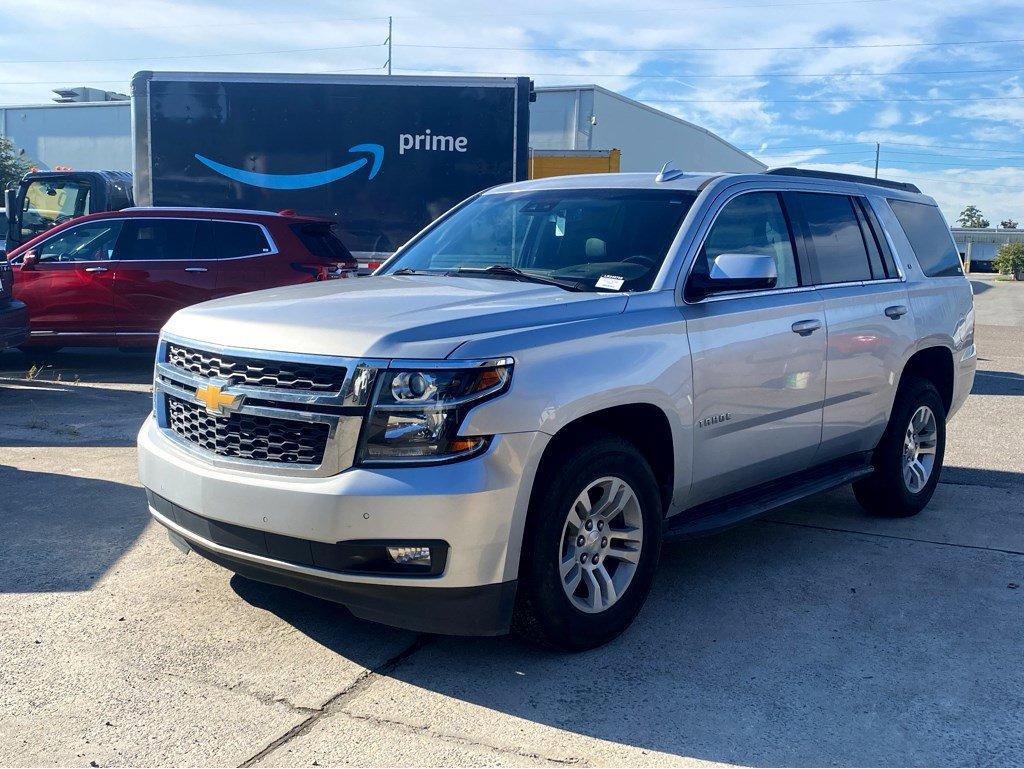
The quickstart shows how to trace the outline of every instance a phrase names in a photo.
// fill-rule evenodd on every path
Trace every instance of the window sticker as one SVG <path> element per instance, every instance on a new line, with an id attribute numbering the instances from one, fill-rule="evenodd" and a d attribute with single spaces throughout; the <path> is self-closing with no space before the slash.
<path id="1" fill-rule="evenodd" d="M 600 277 L 596 283 L 596 288 L 601 289 L 607 289 L 616 291 L 620 290 L 624 282 L 624 278 L 612 275 L 604 275 Z"/>

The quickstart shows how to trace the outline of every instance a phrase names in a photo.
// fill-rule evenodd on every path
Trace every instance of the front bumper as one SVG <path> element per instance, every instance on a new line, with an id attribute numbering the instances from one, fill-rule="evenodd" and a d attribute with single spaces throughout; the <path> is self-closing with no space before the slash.
<path id="1" fill-rule="evenodd" d="M 278 584 L 345 604 L 356 616 L 418 631 L 454 634 L 497 634 L 508 631 L 515 588 L 519 550 L 534 471 L 548 437 L 541 433 L 518 433 L 496 436 L 486 454 L 457 464 L 415 468 L 352 468 L 330 477 L 286 477 L 215 466 L 179 448 L 150 417 L 139 433 L 140 480 L 149 491 L 178 508 L 214 522 L 327 545 L 366 540 L 442 540 L 450 545 L 443 572 L 437 576 L 375 575 L 341 572 L 284 558 L 279 553 L 258 554 L 218 543 L 176 523 L 174 514 L 150 504 L 153 517 L 200 554 L 232 570 L 258 580 Z"/>
<path id="2" fill-rule="evenodd" d="M 13 299 L 0 308 L 0 350 L 10 347 L 15 347 L 23 344 L 29 339 L 29 315 L 27 307 L 23 302 Z"/>

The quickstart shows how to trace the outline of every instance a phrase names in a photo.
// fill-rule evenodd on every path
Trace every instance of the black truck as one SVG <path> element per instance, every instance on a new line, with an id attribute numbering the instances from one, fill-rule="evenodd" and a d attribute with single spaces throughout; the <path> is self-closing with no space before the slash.
<path id="1" fill-rule="evenodd" d="M 488 78 L 156 72 L 136 73 L 132 85 L 134 175 L 104 171 L 52 171 L 29 174 L 7 197 L 9 215 L 8 250 L 71 216 L 132 206 L 188 206 L 294 211 L 333 218 L 344 242 L 365 264 L 390 252 L 457 202 L 490 186 L 527 177 L 529 114 L 532 86 L 528 78 Z"/>

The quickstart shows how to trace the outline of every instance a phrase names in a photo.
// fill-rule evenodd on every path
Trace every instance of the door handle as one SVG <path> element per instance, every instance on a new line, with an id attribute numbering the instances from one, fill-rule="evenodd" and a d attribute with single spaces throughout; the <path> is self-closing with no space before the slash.
<path id="1" fill-rule="evenodd" d="M 817 319 L 808 319 L 794 322 L 791 327 L 792 331 L 802 336 L 807 336 L 821 328 L 822 322 Z"/>
<path id="2" fill-rule="evenodd" d="M 208 268 L 202 267 L 187 267 L 183 269 L 190 273 L 204 273 L 208 272 Z"/>
<path id="3" fill-rule="evenodd" d="M 108 268 L 100 266 L 95 266 L 93 267 L 88 267 L 84 269 L 85 272 L 90 273 L 103 273 L 108 271 Z"/>
<path id="4" fill-rule="evenodd" d="M 908 313 L 908 308 L 903 305 L 896 305 L 885 308 L 885 315 L 891 319 L 898 319 L 902 316 Z"/>

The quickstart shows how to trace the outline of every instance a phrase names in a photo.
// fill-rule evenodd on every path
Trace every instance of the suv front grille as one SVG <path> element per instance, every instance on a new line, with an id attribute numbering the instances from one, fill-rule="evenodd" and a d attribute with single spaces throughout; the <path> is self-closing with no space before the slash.
<path id="1" fill-rule="evenodd" d="M 170 342 L 167 349 L 167 362 L 172 366 L 201 377 L 224 380 L 230 385 L 241 385 L 288 390 L 310 391 L 324 393 L 337 393 L 342 389 L 347 370 L 343 367 L 243 357 L 198 350 Z"/>
<path id="2" fill-rule="evenodd" d="M 168 424 L 173 431 L 187 441 L 224 457 L 302 465 L 318 465 L 322 463 L 330 431 L 330 426 L 324 423 L 288 420 L 238 413 L 222 416 L 210 414 L 203 406 L 168 395 L 166 399 Z"/>

